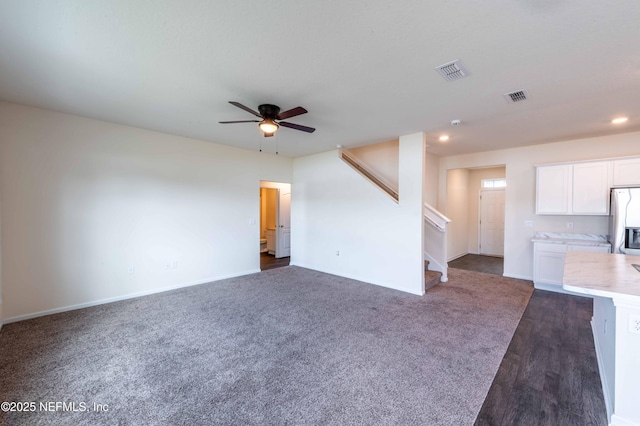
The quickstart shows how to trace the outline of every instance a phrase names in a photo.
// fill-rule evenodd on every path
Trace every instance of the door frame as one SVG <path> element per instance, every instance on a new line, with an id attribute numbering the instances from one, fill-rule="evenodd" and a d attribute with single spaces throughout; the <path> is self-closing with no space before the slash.
<path id="1" fill-rule="evenodd" d="M 291 205 L 290 207 L 291 199 L 291 191 L 289 187 L 288 192 L 284 193 L 284 195 L 282 191 L 286 188 L 276 188 L 276 231 L 275 242 L 276 240 L 275 258 L 290 257 L 291 222 L 290 219 Z M 289 195 L 289 210 L 288 214 L 289 218 L 289 253 L 285 255 L 282 254 L 283 249 L 282 234 L 281 229 L 284 227 L 281 223 L 281 211 L 282 213 L 281 204 L 282 196 L 287 194 Z"/>
<path id="2" fill-rule="evenodd" d="M 276 189 L 276 218 L 275 241 L 275 250 L 274 257 L 278 252 L 278 246 L 280 243 L 280 235 L 279 231 L 280 221 L 280 191 L 283 189 L 287 189 L 291 195 L 292 191 L 292 184 L 288 182 L 280 182 L 264 180 L 260 179 L 259 182 L 259 188 L 272 189 Z M 260 196 L 258 193 L 258 209 L 259 215 L 261 210 L 260 201 Z M 260 255 L 259 250 L 257 250 L 258 254 L 258 260 Z M 258 234 L 260 234 L 260 225 L 259 225 Z M 260 223 L 260 220 L 257 222 Z"/>

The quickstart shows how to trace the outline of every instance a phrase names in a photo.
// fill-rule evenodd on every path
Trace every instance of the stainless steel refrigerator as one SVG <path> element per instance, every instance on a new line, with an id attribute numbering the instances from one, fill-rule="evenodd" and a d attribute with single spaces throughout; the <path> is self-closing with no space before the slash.
<path id="1" fill-rule="evenodd" d="M 612 253 L 619 253 L 631 255 L 640 255 L 640 187 L 638 188 L 613 188 L 611 191 L 611 202 L 609 232 L 609 237 L 612 244 Z"/>

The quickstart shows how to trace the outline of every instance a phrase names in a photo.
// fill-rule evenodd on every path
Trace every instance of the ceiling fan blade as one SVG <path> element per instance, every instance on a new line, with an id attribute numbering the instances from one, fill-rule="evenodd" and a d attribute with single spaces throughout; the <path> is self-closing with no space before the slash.
<path id="1" fill-rule="evenodd" d="M 277 119 L 282 120 L 300 115 L 304 114 L 308 112 L 305 108 L 298 106 L 298 107 L 282 112 L 278 113 Z"/>
<path id="2" fill-rule="evenodd" d="M 239 121 L 221 121 L 218 123 L 223 124 L 240 123 L 261 122 L 258 120 L 241 120 Z"/>
<path id="3" fill-rule="evenodd" d="M 285 122 L 278 122 L 279 125 L 297 130 L 303 131 L 308 133 L 312 133 L 317 129 L 309 127 L 301 125 Z"/>
<path id="4" fill-rule="evenodd" d="M 238 102 L 233 101 L 229 101 L 229 103 L 252 114 L 258 117 L 262 118 L 262 116 L 257 112 L 243 105 Z"/>

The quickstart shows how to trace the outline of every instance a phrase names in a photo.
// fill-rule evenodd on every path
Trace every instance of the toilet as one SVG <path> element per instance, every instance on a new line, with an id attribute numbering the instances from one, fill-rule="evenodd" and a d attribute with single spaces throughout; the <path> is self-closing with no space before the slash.
<path id="1" fill-rule="evenodd" d="M 260 241 L 260 253 L 267 252 L 267 239 L 265 238 L 261 238 Z"/>

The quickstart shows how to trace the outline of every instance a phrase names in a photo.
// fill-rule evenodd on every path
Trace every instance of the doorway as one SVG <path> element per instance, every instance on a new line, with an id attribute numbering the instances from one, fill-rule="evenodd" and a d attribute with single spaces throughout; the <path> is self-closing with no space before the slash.
<path id="1" fill-rule="evenodd" d="M 481 189 L 479 197 L 479 224 L 478 251 L 480 255 L 497 256 L 504 257 L 504 197 L 505 199 L 504 189 Z"/>
<path id="2" fill-rule="evenodd" d="M 265 270 L 289 265 L 290 257 L 291 226 L 290 219 L 291 185 L 287 183 L 260 181 L 260 269 Z"/>
<path id="3" fill-rule="evenodd" d="M 504 214 L 506 179 L 506 165 L 498 165 L 484 167 L 453 169 L 447 170 L 446 183 L 446 202 L 445 213 L 451 220 L 447 234 L 447 249 L 449 266 L 453 267 L 452 262 L 456 259 L 472 255 L 492 263 L 497 262 L 503 263 L 504 249 Z M 487 195 L 486 200 L 488 205 L 482 210 L 480 202 L 480 193 L 486 190 L 501 191 L 502 198 L 498 195 Z M 488 216 L 484 221 L 485 226 L 491 224 L 491 229 L 480 230 L 482 214 Z M 483 259 L 488 256 L 502 256 L 495 259 Z M 489 206 L 491 203 L 497 204 L 492 212 Z M 483 237 L 488 240 L 482 242 Z"/>

